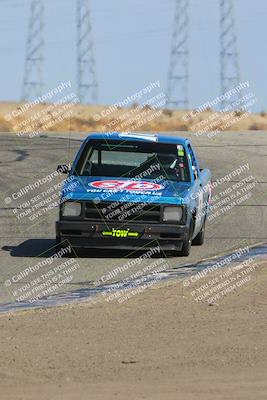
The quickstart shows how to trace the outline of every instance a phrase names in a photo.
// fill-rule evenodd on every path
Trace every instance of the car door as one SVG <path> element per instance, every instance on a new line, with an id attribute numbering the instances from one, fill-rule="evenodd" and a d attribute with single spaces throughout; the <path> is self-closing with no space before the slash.
<path id="1" fill-rule="evenodd" d="M 188 151 L 190 168 L 191 168 L 194 181 L 194 195 L 196 212 L 195 227 L 193 237 L 195 237 L 201 229 L 203 223 L 204 217 L 204 193 L 202 185 L 200 178 L 200 172 L 198 164 L 193 150 L 190 144 L 188 144 Z"/>

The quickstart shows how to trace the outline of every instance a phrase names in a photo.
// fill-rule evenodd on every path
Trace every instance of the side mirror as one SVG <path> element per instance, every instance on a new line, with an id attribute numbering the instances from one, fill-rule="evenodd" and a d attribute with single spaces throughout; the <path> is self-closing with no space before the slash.
<path id="1" fill-rule="evenodd" d="M 61 173 L 62 174 L 67 174 L 69 173 L 71 168 L 70 169 L 70 165 L 62 164 L 60 165 L 58 165 L 57 168 L 57 172 Z"/>
<path id="2" fill-rule="evenodd" d="M 193 164 L 192 168 L 194 176 L 195 181 L 198 177 L 198 172 L 195 166 Z"/>

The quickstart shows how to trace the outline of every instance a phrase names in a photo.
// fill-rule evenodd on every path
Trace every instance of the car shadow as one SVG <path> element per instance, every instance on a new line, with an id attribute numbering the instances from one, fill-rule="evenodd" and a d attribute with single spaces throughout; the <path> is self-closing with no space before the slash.
<path id="1" fill-rule="evenodd" d="M 11 257 L 28 257 L 45 258 L 50 257 L 61 250 L 63 242 L 61 245 L 57 245 L 55 239 L 29 239 L 16 246 L 6 245 L 2 247 L 2 250 L 9 252 Z M 70 253 L 66 253 L 62 256 L 65 258 L 71 258 L 75 257 L 82 258 L 136 258 L 144 253 L 150 250 L 147 248 L 140 251 L 136 250 L 122 250 L 92 249 L 75 249 Z M 160 258 L 164 255 L 161 253 L 156 253 L 150 258 Z"/>
<path id="2" fill-rule="evenodd" d="M 55 240 L 51 239 L 30 239 L 23 242 L 16 246 L 8 245 L 2 246 L 2 250 L 9 252 L 12 257 L 48 257 L 56 253 L 56 245 Z"/>

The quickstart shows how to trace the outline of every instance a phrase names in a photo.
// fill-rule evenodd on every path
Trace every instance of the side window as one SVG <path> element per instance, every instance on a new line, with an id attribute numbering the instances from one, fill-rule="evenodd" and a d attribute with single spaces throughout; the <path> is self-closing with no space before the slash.
<path id="1" fill-rule="evenodd" d="M 198 168 L 194 153 L 191 146 L 188 143 L 188 149 L 192 164 L 194 170 L 194 174 L 195 180 L 198 176 Z"/>

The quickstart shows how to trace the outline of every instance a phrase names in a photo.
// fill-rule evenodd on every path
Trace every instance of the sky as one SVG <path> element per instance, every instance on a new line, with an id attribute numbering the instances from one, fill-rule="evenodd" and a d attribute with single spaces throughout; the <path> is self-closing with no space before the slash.
<path id="1" fill-rule="evenodd" d="M 175 0 L 91 0 L 92 22 L 97 79 L 99 86 L 98 104 L 112 104 L 138 91 L 151 82 L 159 80 L 162 89 L 166 91 L 174 17 Z M 214 98 L 220 94 L 219 33 L 219 0 L 190 0 L 190 107 L 196 107 Z M 267 67 L 267 55 L 265 38 L 267 33 L 267 0 L 234 0 L 240 57 L 241 81 L 249 80 L 251 89 L 258 99 L 254 111 L 267 111 L 267 82 L 265 78 Z M 45 0 L 45 47 L 44 76 L 45 82 L 44 93 L 61 82 L 70 80 L 75 89 L 77 76 L 76 59 L 76 0 Z M 21 96 L 29 15 L 31 0 L 0 0 L 0 50 L 1 54 L 0 101 L 8 101 L 19 100 Z"/>

